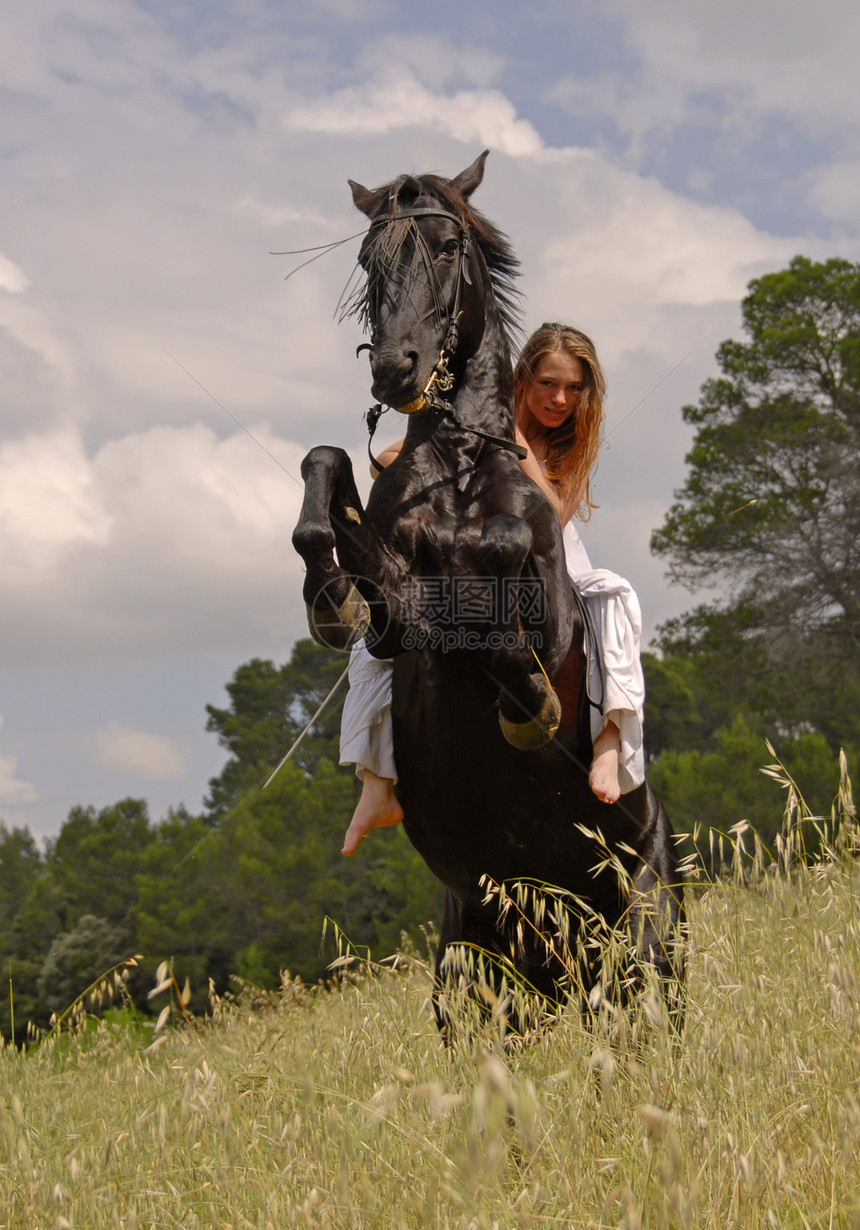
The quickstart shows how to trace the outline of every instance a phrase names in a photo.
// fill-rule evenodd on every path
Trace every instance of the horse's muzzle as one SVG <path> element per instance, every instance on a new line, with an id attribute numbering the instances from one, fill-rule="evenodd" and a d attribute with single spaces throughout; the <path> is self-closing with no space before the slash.
<path id="1" fill-rule="evenodd" d="M 385 404 L 397 408 L 404 406 L 416 399 L 422 391 L 423 385 L 419 372 L 420 356 L 417 350 L 385 347 L 370 351 L 373 396 Z"/>

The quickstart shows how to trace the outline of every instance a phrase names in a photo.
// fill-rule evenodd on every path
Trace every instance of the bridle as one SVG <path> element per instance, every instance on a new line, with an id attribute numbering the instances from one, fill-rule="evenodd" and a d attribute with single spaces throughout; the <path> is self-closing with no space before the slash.
<path id="1" fill-rule="evenodd" d="M 459 329 L 462 312 L 461 306 L 465 285 L 473 285 L 469 267 L 472 248 L 472 239 L 469 229 L 460 217 L 447 210 L 431 207 L 398 208 L 397 195 L 402 185 L 402 179 L 393 183 L 389 195 L 389 207 L 387 212 L 373 219 L 369 230 L 403 218 L 434 217 L 445 218 L 455 224 L 459 229 L 458 264 L 453 302 L 449 309 L 446 336 L 427 382 L 419 396 L 405 406 L 397 408 L 399 412 L 409 415 L 434 411 L 446 416 L 458 427 L 512 452 L 522 461 L 527 455 L 527 450 L 511 440 L 495 436 L 464 424 L 460 419 L 453 405 L 445 397 L 454 386 L 454 375 L 449 366 L 455 355 L 459 341 Z M 371 450 L 371 443 L 379 418 L 388 409 L 377 403 L 368 410 L 366 416 L 369 431 L 368 452 L 371 463 L 378 472 L 383 468 L 374 457 Z M 356 353 L 373 347 L 366 343 L 358 347 Z"/>

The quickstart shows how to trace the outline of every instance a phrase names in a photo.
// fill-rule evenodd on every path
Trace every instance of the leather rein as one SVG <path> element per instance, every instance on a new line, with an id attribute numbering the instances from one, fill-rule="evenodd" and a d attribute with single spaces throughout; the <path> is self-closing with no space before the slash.
<path id="1" fill-rule="evenodd" d="M 452 404 L 443 396 L 453 389 L 454 377 L 448 366 L 455 355 L 459 339 L 459 327 L 462 314 L 461 304 L 464 284 L 472 285 L 469 267 L 471 252 L 471 235 L 461 219 L 449 211 L 430 207 L 420 207 L 398 210 L 396 196 L 399 185 L 394 185 L 389 199 L 390 211 L 371 222 L 371 229 L 401 218 L 440 217 L 454 222 L 459 228 L 458 270 L 453 304 L 448 313 L 448 327 L 446 337 L 426 385 L 420 395 L 406 406 L 398 407 L 399 412 L 407 414 L 423 413 L 433 411 L 445 415 L 459 428 L 512 452 L 522 461 L 527 455 L 527 450 L 514 441 L 485 432 L 463 423 Z M 377 402 L 365 415 L 369 433 L 368 454 L 372 465 L 379 473 L 383 468 L 372 453 L 371 444 L 380 417 L 388 408 Z M 366 343 L 357 348 L 357 353 L 371 346 Z"/>

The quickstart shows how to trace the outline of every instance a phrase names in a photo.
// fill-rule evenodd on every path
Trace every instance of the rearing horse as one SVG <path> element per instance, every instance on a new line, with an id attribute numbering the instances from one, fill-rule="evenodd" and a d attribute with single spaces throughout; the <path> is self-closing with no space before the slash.
<path id="1" fill-rule="evenodd" d="M 655 792 L 645 783 L 611 806 L 597 801 L 587 782 L 592 752 L 585 684 L 584 615 L 567 574 L 558 515 L 517 462 L 508 329 L 514 316 L 512 280 L 518 265 L 505 238 L 468 203 L 483 177 L 486 152 L 456 178 L 403 176 L 373 192 L 350 180 L 355 204 L 371 221 L 358 258 L 367 278 L 351 305 L 369 328 L 373 395 L 409 418 L 401 455 L 379 475 L 363 509 L 346 452 L 333 447 L 315 447 L 302 464 L 306 500 L 292 541 L 307 565 L 304 593 L 312 635 L 326 646 L 345 648 L 366 632 L 373 655 L 394 658 L 394 743 L 407 836 L 448 891 L 437 962 L 437 990 L 444 982 L 443 958 L 450 945 L 469 943 L 509 961 L 545 998 L 558 1003 L 567 969 L 536 926 L 523 928 L 486 898 L 484 883 L 522 881 L 559 886 L 612 926 L 628 925 L 640 962 L 653 965 L 668 979 L 681 975 L 683 962 L 678 943 L 683 896 L 671 827 Z M 584 963 L 585 990 L 596 973 Z"/>

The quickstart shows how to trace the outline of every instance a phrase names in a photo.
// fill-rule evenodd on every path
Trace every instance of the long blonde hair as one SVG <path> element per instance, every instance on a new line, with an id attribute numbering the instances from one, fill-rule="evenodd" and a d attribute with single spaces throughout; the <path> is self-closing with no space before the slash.
<path id="1" fill-rule="evenodd" d="M 560 351 L 581 362 L 583 369 L 583 386 L 574 414 L 562 425 L 547 432 L 546 477 L 558 485 L 574 489 L 585 480 L 586 485 L 582 503 L 576 513 L 583 521 L 589 518 L 594 505 L 590 495 L 590 477 L 596 463 L 600 444 L 606 383 L 593 343 L 588 336 L 571 326 L 550 322 L 542 325 L 526 342 L 514 369 L 514 390 L 515 404 L 519 412 L 527 387 L 534 379 L 535 369 L 542 358 Z"/>

